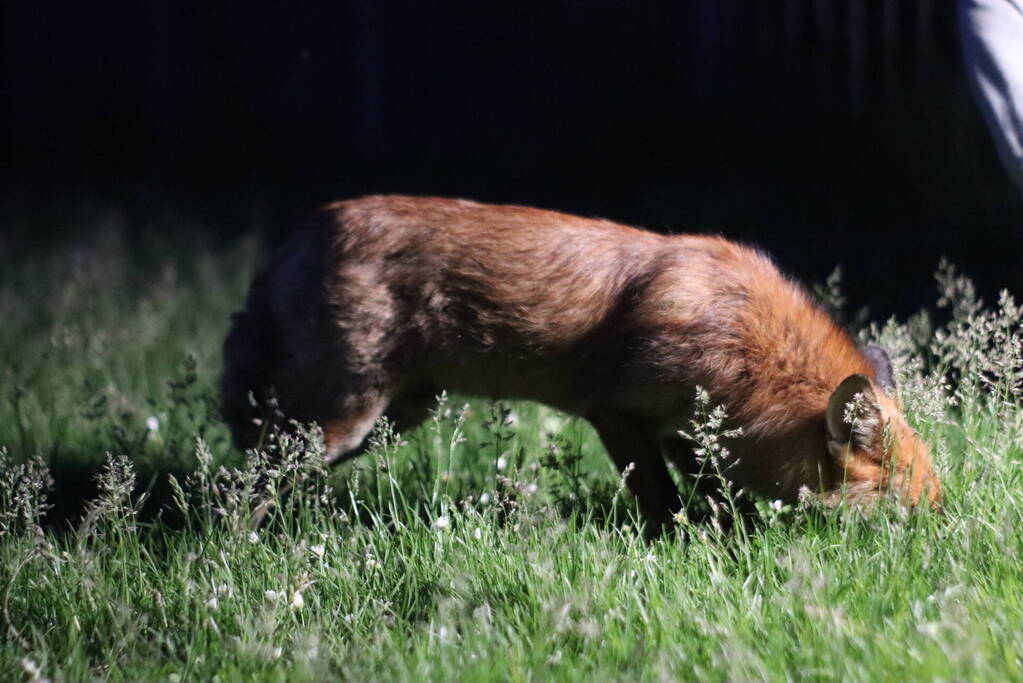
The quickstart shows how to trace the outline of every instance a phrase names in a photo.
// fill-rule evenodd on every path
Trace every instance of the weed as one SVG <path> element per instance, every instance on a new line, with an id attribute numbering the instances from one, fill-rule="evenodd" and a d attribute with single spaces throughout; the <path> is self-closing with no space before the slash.
<path id="1" fill-rule="evenodd" d="M 907 415 L 933 449 L 944 486 L 944 513 L 906 513 L 893 504 L 869 512 L 752 500 L 730 485 L 727 410 L 702 391 L 683 435 L 698 451 L 714 497 L 694 486 L 678 519 L 689 535 L 646 543 L 635 528 L 631 499 L 589 425 L 534 404 L 472 401 L 441 395 L 429 421 L 405 434 L 379 423 L 363 456 L 332 470 L 327 469 L 321 434 L 313 426 L 268 433 L 262 447 L 244 454 L 232 451 L 214 408 L 220 340 L 256 259 L 252 243 L 205 255 L 194 268 L 173 252 L 138 256 L 116 239 L 71 249 L 6 269 L 0 277 L 0 310 L 7 329 L 0 339 L 0 571 L 0 670 L 22 680 L 720 680 L 1023 679 L 1016 645 L 1023 637 L 1023 500 L 1021 310 L 1007 292 L 987 308 L 966 279 L 945 262 L 939 267 L 939 307 L 908 319 L 864 327 L 859 338 L 888 348 Z M 830 302 L 842 303 L 837 276 L 824 291 Z M 701 507 L 713 514 L 706 525 L 691 520 Z M 728 528 L 741 512 L 754 522 Z M 258 528 L 250 520 L 260 509 L 267 514 Z"/>

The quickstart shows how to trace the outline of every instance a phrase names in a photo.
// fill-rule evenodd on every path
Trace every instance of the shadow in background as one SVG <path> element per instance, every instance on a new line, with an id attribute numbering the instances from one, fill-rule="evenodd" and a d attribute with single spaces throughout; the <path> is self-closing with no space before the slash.
<path id="1" fill-rule="evenodd" d="M 154 1 L 93 4 L 41 0 L 3 5 L 3 70 L 0 78 L 5 178 L 2 190 L 4 229 L 18 246 L 72 239 L 92 226 L 70 218 L 117 207 L 137 230 L 178 220 L 229 239 L 254 226 L 279 240 L 306 210 L 329 199 L 375 192 L 434 194 L 535 205 L 619 220 L 663 231 L 714 231 L 763 246 L 789 271 L 805 280 L 822 280 L 837 263 L 844 265 L 851 307 L 869 304 L 875 317 L 911 311 L 934 300 L 932 271 L 943 253 L 977 279 L 988 298 L 998 286 L 1021 290 L 1019 256 L 1023 251 L 1023 202 L 999 166 L 962 72 L 951 3 L 928 0 L 834 0 L 598 2 L 374 2 L 311 3 Z"/>

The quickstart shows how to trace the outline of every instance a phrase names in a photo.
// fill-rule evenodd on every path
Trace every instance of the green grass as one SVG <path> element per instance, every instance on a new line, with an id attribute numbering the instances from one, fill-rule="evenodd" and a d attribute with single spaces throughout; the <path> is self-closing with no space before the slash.
<path id="1" fill-rule="evenodd" d="M 1021 509 L 1020 313 L 1008 298 L 985 310 L 965 280 L 944 266 L 938 280 L 948 322 L 936 326 L 927 315 L 863 332 L 892 350 L 911 419 L 931 445 L 944 486 L 944 514 L 913 513 L 884 505 L 872 512 L 759 506 L 760 514 L 730 534 L 704 526 L 648 544 L 635 527 L 631 500 L 589 426 L 534 404 L 496 404 L 445 397 L 427 424 L 399 438 L 382 428 L 370 453 L 335 471 L 323 471 L 315 432 L 277 443 L 279 464 L 233 452 L 214 408 L 220 344 L 258 258 L 254 242 L 223 249 L 152 241 L 131 247 L 111 238 L 21 259 L 0 271 L 0 444 L 6 446 L 0 468 L 0 677 L 5 680 L 218 681 L 419 680 L 512 681 L 577 680 L 1023 680 L 1023 523 Z M 298 487 L 255 533 L 246 521 L 262 495 L 251 486 L 267 469 L 272 487 L 291 480 Z"/>

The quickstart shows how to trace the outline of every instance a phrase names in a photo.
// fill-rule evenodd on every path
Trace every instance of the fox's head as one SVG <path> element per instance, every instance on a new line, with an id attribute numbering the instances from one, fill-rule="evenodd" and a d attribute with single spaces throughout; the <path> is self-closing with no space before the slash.
<path id="1" fill-rule="evenodd" d="M 875 381 L 862 374 L 851 375 L 841 382 L 831 396 L 826 411 L 828 450 L 838 474 L 837 491 L 825 497 L 830 502 L 836 503 L 841 500 L 868 505 L 882 495 L 892 495 L 908 506 L 916 506 L 925 501 L 934 509 L 939 509 L 941 501 L 940 484 L 934 472 L 928 446 L 907 423 L 896 395 L 890 365 L 883 350 L 878 347 L 868 347 L 865 353 L 878 370 Z"/>

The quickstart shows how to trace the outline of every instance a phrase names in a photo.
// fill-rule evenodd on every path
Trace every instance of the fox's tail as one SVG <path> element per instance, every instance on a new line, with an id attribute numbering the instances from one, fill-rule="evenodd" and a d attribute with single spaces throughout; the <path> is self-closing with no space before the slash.
<path id="1" fill-rule="evenodd" d="M 231 431 L 234 442 L 240 448 L 250 448 L 259 444 L 267 429 L 267 414 L 272 382 L 271 378 L 274 359 L 271 331 L 271 312 L 268 304 L 267 275 L 264 271 L 255 279 L 250 289 L 244 310 L 232 314 L 231 328 L 223 346 L 223 371 L 220 388 L 221 412 Z"/>

